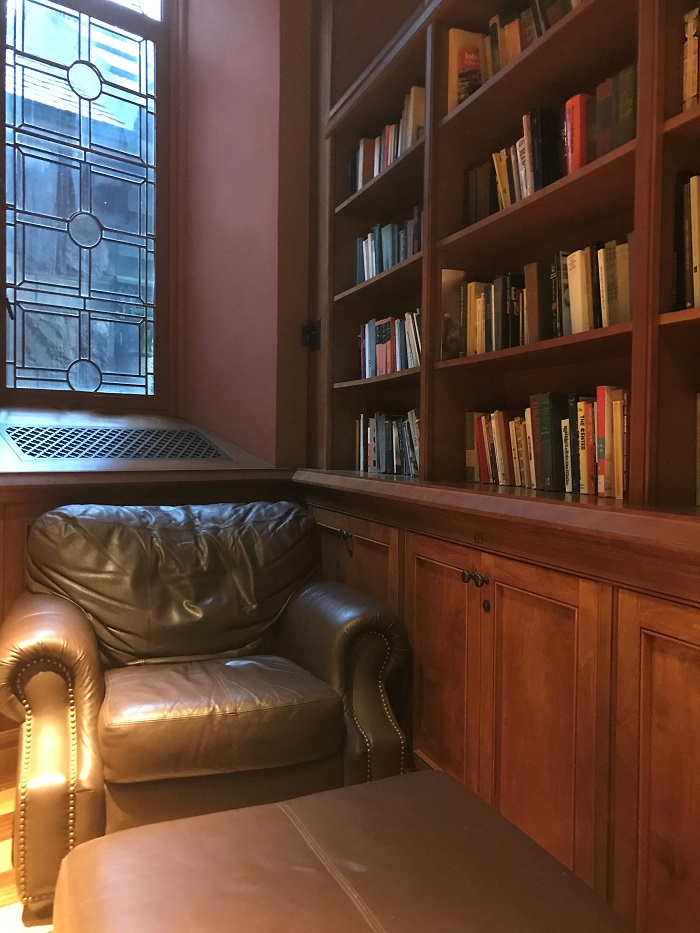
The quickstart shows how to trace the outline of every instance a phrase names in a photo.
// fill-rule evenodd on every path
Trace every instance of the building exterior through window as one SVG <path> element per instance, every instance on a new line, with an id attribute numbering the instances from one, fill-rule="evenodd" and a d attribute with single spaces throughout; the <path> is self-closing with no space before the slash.
<path id="1" fill-rule="evenodd" d="M 161 19 L 161 0 L 103 0 L 93 5 L 100 14 L 83 12 L 87 4 L 55 3 L 48 0 L 8 0 L 6 50 L 6 387 L 151 397 L 154 393 L 159 349 L 155 341 L 156 287 L 156 199 L 158 195 L 156 168 L 156 72 L 158 57 L 153 22 Z"/>

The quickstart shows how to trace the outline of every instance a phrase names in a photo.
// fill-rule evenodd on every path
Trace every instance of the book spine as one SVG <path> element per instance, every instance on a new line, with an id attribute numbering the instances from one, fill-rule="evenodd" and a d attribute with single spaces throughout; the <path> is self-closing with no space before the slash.
<path id="1" fill-rule="evenodd" d="M 474 422 L 475 443 L 478 463 L 479 479 L 479 483 L 486 483 L 490 482 L 489 473 L 488 457 L 483 425 L 483 413 L 475 413 Z"/>
<path id="2" fill-rule="evenodd" d="M 527 451 L 530 480 L 530 487 L 534 489 L 538 488 L 538 480 L 536 472 L 536 468 L 532 414 L 532 409 L 529 405 L 525 411 L 525 419 L 527 446 Z"/>
<path id="3" fill-rule="evenodd" d="M 571 448 L 569 428 L 569 422 L 568 417 L 561 420 L 561 428 L 564 472 L 564 490 L 569 493 L 573 491 L 571 467 Z"/>
<path id="4" fill-rule="evenodd" d="M 578 418 L 578 396 L 575 394 L 570 394 L 568 398 L 569 416 L 570 463 L 570 467 L 572 492 L 578 494 L 580 491 L 580 468 L 579 445 Z"/>
<path id="5" fill-rule="evenodd" d="M 551 472 L 549 468 L 549 464 L 545 463 L 545 457 L 551 450 L 551 442 L 546 453 L 542 430 L 541 411 L 540 403 L 542 395 L 533 395 L 530 399 L 533 450 L 534 454 L 535 473 L 538 489 L 544 490 L 550 487 L 546 484 L 551 483 Z"/>
<path id="6" fill-rule="evenodd" d="M 514 418 L 508 422 L 508 428 L 510 439 L 510 454 L 513 465 L 513 475 L 514 485 L 517 487 L 524 485 L 523 483 L 518 453 L 517 432 L 517 425 Z"/>
<path id="7" fill-rule="evenodd" d="M 476 417 L 476 412 L 467 412 L 465 418 L 465 478 L 467 482 L 479 482 L 479 466 L 476 449 L 475 423 Z"/>
<path id="8" fill-rule="evenodd" d="M 578 447 L 580 468 L 579 481 L 579 492 L 582 494 L 589 494 L 593 491 L 589 488 L 588 459 L 588 442 L 586 430 L 586 406 L 587 404 L 585 400 L 578 400 L 577 405 L 577 423 Z"/>

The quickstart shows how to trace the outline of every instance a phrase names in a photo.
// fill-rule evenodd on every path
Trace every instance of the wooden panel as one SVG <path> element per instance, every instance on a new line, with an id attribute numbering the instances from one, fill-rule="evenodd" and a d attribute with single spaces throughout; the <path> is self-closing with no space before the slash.
<path id="1" fill-rule="evenodd" d="M 476 791 L 478 784 L 478 726 L 479 666 L 478 603 L 475 599 L 475 589 L 463 583 L 462 571 L 478 569 L 478 554 L 465 548 L 457 548 L 441 542 L 409 535 L 406 541 L 406 614 L 413 636 L 414 658 L 414 744 L 416 751 L 433 765 L 446 771 Z"/>
<path id="2" fill-rule="evenodd" d="M 353 559 L 355 571 L 353 579 L 362 581 L 363 590 L 383 602 L 395 608 L 397 600 L 396 581 L 392 579 L 391 565 L 396 556 L 396 550 L 392 556 L 390 546 L 357 533 L 353 537 Z"/>
<path id="3" fill-rule="evenodd" d="M 5 506 L 4 535 L 7 543 L 3 563 L 3 615 L 7 612 L 14 601 L 24 591 L 26 545 L 29 532 L 34 520 L 57 504 L 56 500 L 46 500 L 42 502 L 25 503 Z"/>
<path id="4" fill-rule="evenodd" d="M 697 518 L 638 509 L 611 499 L 601 500 L 562 493 L 543 493 L 519 488 L 439 485 L 392 477 L 300 470 L 294 477 L 312 503 L 351 511 L 422 534 L 483 548 L 502 555 L 531 561 L 577 575 L 583 575 L 658 595 L 662 594 L 699 603 L 700 553 Z"/>
<path id="5" fill-rule="evenodd" d="M 390 526 L 319 508 L 311 508 L 312 512 L 321 530 L 323 573 L 331 579 L 345 583 L 383 602 L 395 611 L 399 612 L 399 534 L 397 529 Z"/>
<path id="6" fill-rule="evenodd" d="M 606 802 L 608 723 L 605 713 L 609 691 L 610 608 L 607 587 L 521 563 L 496 558 L 482 564 L 491 567 L 489 584 L 481 592 L 492 604 L 482 617 L 482 748 L 481 792 L 504 814 L 592 886 L 605 886 Z"/>
<path id="7" fill-rule="evenodd" d="M 634 923 L 639 933 L 696 933 L 700 926 L 700 763 L 700 612 L 680 605 L 623 591 L 619 597 L 617 740 L 615 776 L 615 849 L 614 906 Z"/>
<path id="8" fill-rule="evenodd" d="M 334 581 L 352 585 L 353 570 L 352 565 L 352 556 L 349 544 L 349 537 L 345 539 L 344 534 L 350 535 L 347 516 L 321 509 L 311 508 L 311 512 L 319 525 L 321 536 L 322 570 L 324 576 Z"/>
<path id="9" fill-rule="evenodd" d="M 526 832 L 569 867 L 573 869 L 576 651 L 577 614 L 575 609 L 507 586 L 499 586 L 496 591 L 498 607 L 496 690 L 496 745 L 495 804 L 499 811 Z"/>

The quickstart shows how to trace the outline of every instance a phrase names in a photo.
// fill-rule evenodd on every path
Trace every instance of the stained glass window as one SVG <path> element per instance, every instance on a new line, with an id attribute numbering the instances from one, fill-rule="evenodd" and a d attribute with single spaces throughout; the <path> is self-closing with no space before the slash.
<path id="1" fill-rule="evenodd" d="M 149 396 L 154 392 L 155 213 L 155 45 L 150 40 L 50 0 L 8 0 L 6 67 L 7 314 L 6 385 L 10 388 L 70 390 Z M 153 16 L 160 15 L 160 2 L 116 0 L 119 5 Z"/>
<path id="2" fill-rule="evenodd" d="M 113 0 L 111 1 L 137 12 L 142 13 L 154 19 L 161 19 L 161 0 Z"/>

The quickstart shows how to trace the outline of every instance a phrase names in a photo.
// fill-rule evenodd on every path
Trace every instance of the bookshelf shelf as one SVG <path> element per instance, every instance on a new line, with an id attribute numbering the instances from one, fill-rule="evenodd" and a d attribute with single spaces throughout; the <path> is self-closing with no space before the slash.
<path id="1" fill-rule="evenodd" d="M 376 304 L 389 298 L 394 299 L 399 296 L 404 296 L 420 290 L 422 267 L 422 251 L 400 263 L 358 285 L 353 286 L 341 292 L 334 297 L 334 301 L 338 306 L 360 302 L 369 302 Z"/>
<path id="2" fill-rule="evenodd" d="M 612 357 L 630 353 L 632 337 L 632 326 L 631 321 L 586 332 L 464 358 L 436 362 L 435 366 L 436 370 L 449 370 L 463 368 L 501 368 L 508 369 L 512 367 L 538 369 L 546 365 L 579 364 L 591 358 L 605 356 Z"/>
<path id="3" fill-rule="evenodd" d="M 400 383 L 417 387 L 420 380 L 420 368 L 415 367 L 402 371 L 369 378 L 348 380 L 334 383 L 333 390 L 372 390 L 377 384 L 394 383 Z"/>
<path id="4" fill-rule="evenodd" d="M 696 142 L 700 131 L 700 104 L 696 104 L 693 108 L 678 114 L 665 121 L 663 131 L 666 138 L 675 142 Z"/>
<path id="5" fill-rule="evenodd" d="M 500 272 L 506 259 L 515 267 L 537 258 L 550 258 L 557 249 L 576 249 L 593 238 L 588 231 L 592 228 L 598 231 L 596 237 L 600 239 L 625 232 L 618 229 L 626 223 L 631 230 L 633 213 L 636 144 L 633 140 L 517 203 L 449 236 L 438 242 L 437 246 L 443 266 L 464 269 L 469 277 L 491 277 Z"/>
<path id="6" fill-rule="evenodd" d="M 337 206 L 334 213 L 339 217 L 376 217 L 379 211 L 388 216 L 394 212 L 411 206 L 407 202 L 407 192 L 420 192 L 422 201 L 422 186 L 424 150 L 424 139 L 419 139 L 386 169 Z"/>
<path id="7" fill-rule="evenodd" d="M 687 309 L 662 313 L 659 318 L 659 323 L 661 327 L 668 328 L 683 328 L 689 326 L 693 327 L 700 326 L 700 308 Z"/>

